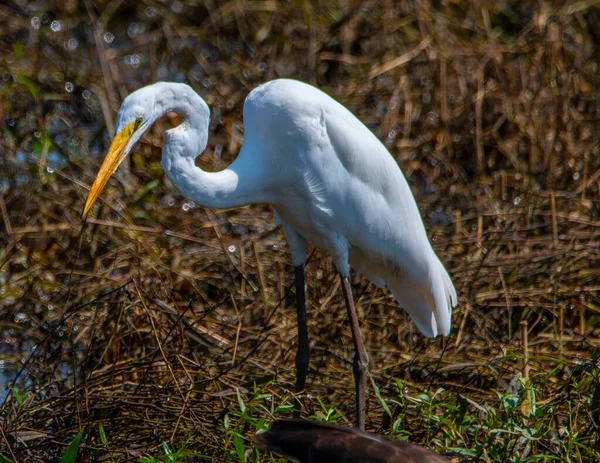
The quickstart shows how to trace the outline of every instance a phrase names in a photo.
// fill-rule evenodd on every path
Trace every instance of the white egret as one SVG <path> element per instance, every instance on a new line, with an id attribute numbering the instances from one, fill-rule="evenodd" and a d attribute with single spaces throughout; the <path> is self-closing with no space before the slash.
<path id="1" fill-rule="evenodd" d="M 298 332 L 296 392 L 304 391 L 310 354 L 306 322 L 304 286 L 304 269 L 307 241 L 329 252 L 340 275 L 354 342 L 354 369 L 357 403 L 357 424 L 363 430 L 368 356 L 364 346 L 349 283 L 349 264 L 379 287 L 388 286 L 397 301 L 409 313 L 419 330 L 427 337 L 450 332 L 452 308 L 457 304 L 456 292 L 447 272 L 431 247 L 413 195 L 396 162 L 376 136 L 347 109 L 323 92 L 307 84 L 287 79 L 278 79 L 259 86 L 248 95 L 243 108 L 245 131 L 243 146 L 235 161 L 222 172 L 207 173 L 195 165 L 195 159 L 207 146 L 210 112 L 203 99 L 186 84 L 161 82 L 136 90 L 124 100 L 118 114 L 117 133 L 89 193 L 83 212 L 85 218 L 111 175 L 143 134 L 159 118 L 172 110 L 181 116 L 181 125 L 166 131 L 161 164 L 166 174 L 183 195 L 204 207 L 228 208 L 256 203 L 269 203 L 274 207 L 274 220 L 283 226 L 288 242 L 295 271 Z"/>
<path id="2" fill-rule="evenodd" d="M 293 461 L 301 463 L 410 463 L 450 463 L 450 460 L 424 448 L 406 441 L 395 440 L 385 436 L 364 432 L 357 429 L 309 420 L 298 419 L 276 420 L 268 431 L 256 434 L 253 438 L 254 443 L 260 447 L 288 458 Z"/>

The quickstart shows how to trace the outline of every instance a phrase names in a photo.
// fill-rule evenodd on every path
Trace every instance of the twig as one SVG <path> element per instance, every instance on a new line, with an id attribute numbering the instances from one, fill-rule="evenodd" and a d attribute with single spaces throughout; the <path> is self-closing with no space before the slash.
<path id="1" fill-rule="evenodd" d="M 246 275 L 246 265 L 245 252 L 245 248 L 241 242 L 239 247 L 240 255 L 240 271 L 242 275 Z M 240 300 L 243 301 L 246 299 L 246 278 L 242 278 L 240 285 Z"/>
<path id="2" fill-rule="evenodd" d="M 275 268 L 277 279 L 277 288 L 278 296 L 282 301 L 281 305 L 283 309 L 286 307 L 285 300 L 285 294 L 284 290 L 285 284 L 285 277 L 283 265 L 279 259 L 275 263 Z"/>
<path id="3" fill-rule="evenodd" d="M 12 227 L 10 221 L 10 219 L 8 215 L 4 198 L 4 194 L 0 194 L 0 211 L 2 215 L 5 228 L 7 235 L 11 235 L 13 234 Z"/>
<path id="4" fill-rule="evenodd" d="M 335 295 L 340 285 L 341 279 L 336 277 L 334 285 L 331 288 L 328 294 L 324 299 L 319 309 L 319 312 L 324 312 L 332 299 Z"/>
<path id="5" fill-rule="evenodd" d="M 481 257 L 483 253 L 483 215 L 479 214 L 477 218 L 477 249 L 476 254 L 477 258 L 481 258 Z"/>
<path id="6" fill-rule="evenodd" d="M 89 0 L 83 0 L 91 21 L 93 29 L 95 43 L 102 73 L 104 79 L 106 94 L 109 101 L 108 107 L 113 111 L 115 111 L 111 104 L 112 103 L 117 101 L 106 57 L 106 53 L 97 17 L 93 8 Z M 115 135 L 115 129 L 112 117 L 112 114 L 104 113 L 105 122 L 110 136 L 113 139 Z"/>
<path id="7" fill-rule="evenodd" d="M 462 232 L 462 227 L 461 214 L 462 216 L 461 210 L 458 209 L 453 212 L 454 217 L 455 231 L 455 235 L 460 236 L 461 236 Z"/>
<path id="8" fill-rule="evenodd" d="M 528 339 L 528 324 L 526 320 L 520 321 L 521 331 L 521 337 L 522 345 L 524 360 L 523 372 L 523 376 L 526 380 L 529 376 L 529 362 Z"/>
<path id="9" fill-rule="evenodd" d="M 255 256 L 256 265 L 257 271 L 260 287 L 260 292 L 261 298 L 265 307 L 269 305 L 268 302 L 266 292 L 266 286 L 264 278 L 264 274 L 261 262 L 260 261 L 260 254 L 258 250 L 258 245 L 256 240 L 252 240 L 253 251 Z"/>
<path id="10" fill-rule="evenodd" d="M 176 377 L 171 365 L 163 348 L 163 342 L 159 337 L 158 332 L 155 325 L 153 317 L 146 305 L 145 301 L 135 281 L 132 281 L 140 302 L 147 316 L 151 326 L 153 334 L 157 343 L 157 346 L 163 359 L 164 363 L 169 371 L 175 387 L 179 393 L 181 398 L 185 399 L 180 387 L 179 382 Z"/>
<path id="11" fill-rule="evenodd" d="M 579 322 L 580 328 L 580 334 L 585 336 L 586 330 L 586 308 L 584 304 L 581 304 L 580 307 L 580 324 Z"/>
<path id="12" fill-rule="evenodd" d="M 455 343 L 455 347 L 461 346 L 460 345 L 463 336 L 463 332 L 466 324 L 466 321 L 471 310 L 471 304 L 467 301 L 465 308 L 460 327 L 458 331 Z"/>
<path id="13" fill-rule="evenodd" d="M 507 288 L 503 274 L 502 267 L 498 267 L 498 272 L 501 283 L 503 288 L 506 306 L 508 318 L 507 322 L 508 334 L 509 341 L 512 337 L 512 315 L 510 295 Z"/>
<path id="14" fill-rule="evenodd" d="M 235 365 L 235 361 L 238 347 L 240 333 L 242 325 L 241 318 L 239 312 L 239 311 L 235 302 L 235 298 L 230 293 L 230 298 L 236 314 L 237 320 L 237 326 L 233 353 L 231 363 L 232 366 Z"/>
<path id="15" fill-rule="evenodd" d="M 483 174 L 485 165 L 483 143 L 482 133 L 483 103 L 485 92 L 484 86 L 485 82 L 484 75 L 485 67 L 489 60 L 490 59 L 486 57 L 479 63 L 477 75 L 477 83 L 478 87 L 477 91 L 475 108 L 476 118 L 475 136 L 476 148 L 477 172 L 480 176 Z"/>
<path id="16" fill-rule="evenodd" d="M 155 304 L 166 312 L 179 318 L 176 320 L 184 323 L 186 330 L 186 334 L 190 336 L 194 341 L 207 346 L 216 345 L 220 347 L 226 347 L 229 345 L 229 341 L 216 333 L 203 326 L 198 324 L 194 325 L 190 324 L 187 319 L 183 317 L 177 310 L 165 302 L 159 299 L 152 299 Z M 215 341 L 215 344 L 209 342 L 201 335 L 198 333 L 201 333 L 211 338 Z"/>
<path id="17" fill-rule="evenodd" d="M 18 463 L 18 461 L 15 455 L 4 431 L 3 426 L 0 425 L 0 431 L 2 434 L 3 439 L 9 451 L 14 462 L 14 463 Z"/>
<path id="18" fill-rule="evenodd" d="M 318 54 L 320 61 L 330 61 L 339 62 L 351 65 L 371 64 L 371 59 L 367 57 L 355 56 L 344 53 L 337 53 L 325 51 Z"/>
<path id="19" fill-rule="evenodd" d="M 556 203 L 554 191 L 550 191 L 551 210 L 552 218 L 552 227 L 553 245 L 554 249 L 558 247 L 558 227 L 557 222 Z"/>
<path id="20" fill-rule="evenodd" d="M 377 65 L 372 68 L 369 74 L 369 78 L 373 78 L 378 76 L 395 68 L 403 65 L 407 63 L 416 57 L 431 44 L 433 40 L 431 36 L 428 36 L 419 43 L 419 45 L 399 57 L 393 59 L 381 65 Z"/>

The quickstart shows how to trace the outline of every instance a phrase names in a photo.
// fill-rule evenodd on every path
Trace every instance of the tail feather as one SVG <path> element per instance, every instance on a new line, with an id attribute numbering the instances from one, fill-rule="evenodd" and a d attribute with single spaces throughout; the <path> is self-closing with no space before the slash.
<path id="1" fill-rule="evenodd" d="M 415 283 L 408 280 L 402 280 L 394 279 L 386 281 L 393 295 L 398 302 L 410 315 L 417 328 L 427 337 L 434 337 L 439 334 L 448 335 L 451 329 L 452 310 L 457 304 L 457 293 L 446 270 L 439 260 L 434 256 L 436 262 L 432 262 L 427 281 Z"/>
<path id="2" fill-rule="evenodd" d="M 436 337 L 438 334 L 438 329 L 436 319 L 429 303 L 426 297 L 425 288 L 412 285 L 406 285 L 402 282 L 388 282 L 388 285 L 394 297 L 401 307 L 407 311 L 411 317 L 414 323 L 424 336 L 429 337 Z"/>
<path id="3" fill-rule="evenodd" d="M 405 270 L 415 267 L 408 266 L 400 271 L 393 271 L 394 265 L 384 265 L 368 258 L 357 248 L 351 248 L 350 256 L 350 265 L 358 272 L 364 275 L 372 282 L 380 287 L 388 286 L 400 306 L 406 310 L 419 330 L 427 337 L 434 337 L 440 334 L 449 335 L 451 328 L 452 309 L 457 305 L 457 294 L 448 272 L 433 251 L 429 255 L 429 259 L 422 268 L 422 272 L 418 276 L 412 275 Z M 424 256 L 419 256 L 419 260 L 428 258 Z"/>

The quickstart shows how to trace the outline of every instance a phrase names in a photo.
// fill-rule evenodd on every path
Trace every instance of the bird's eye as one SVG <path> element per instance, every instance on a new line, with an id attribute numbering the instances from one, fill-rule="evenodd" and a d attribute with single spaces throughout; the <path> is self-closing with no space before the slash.
<path id="1" fill-rule="evenodd" d="M 142 116 L 138 116 L 135 121 L 135 125 L 134 127 L 136 131 L 141 125 L 143 121 L 143 117 Z"/>

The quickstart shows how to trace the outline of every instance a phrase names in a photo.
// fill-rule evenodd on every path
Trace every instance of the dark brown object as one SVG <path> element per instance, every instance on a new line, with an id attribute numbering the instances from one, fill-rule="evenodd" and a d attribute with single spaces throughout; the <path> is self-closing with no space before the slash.
<path id="1" fill-rule="evenodd" d="M 395 440 L 385 436 L 369 433 L 353 428 L 300 419 L 276 420 L 269 431 L 255 435 L 252 440 L 260 447 L 301 463 L 449 463 L 449 460 L 431 451 L 417 445 L 404 441 Z"/>

